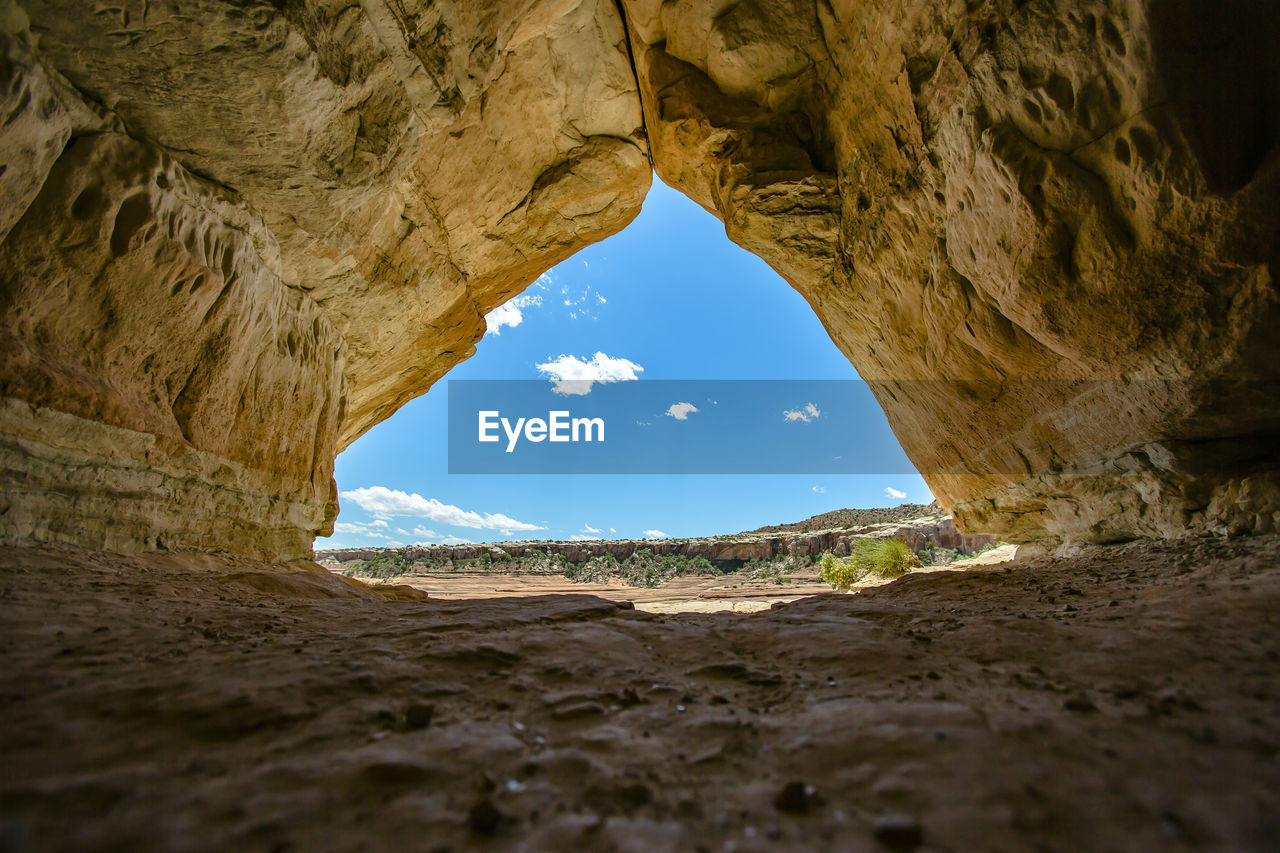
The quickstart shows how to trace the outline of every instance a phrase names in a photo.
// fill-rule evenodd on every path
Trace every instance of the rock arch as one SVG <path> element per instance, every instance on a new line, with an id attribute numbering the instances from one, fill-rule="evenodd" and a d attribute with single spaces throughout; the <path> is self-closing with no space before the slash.
<path id="1" fill-rule="evenodd" d="M 1238 0 L 1239 16 L 1216 21 L 1207 45 L 1170 0 L 914 2 L 799 0 L 505 0 L 489 4 L 322 0 L 126 2 L 92 10 L 69 0 L 9 0 L 1 6 L 6 83 L 0 141 L 0 475 L 5 481 L 0 536 L 114 548 L 198 548 L 274 558 L 304 556 L 337 515 L 331 468 L 337 451 L 469 356 L 485 315 L 571 252 L 620 229 L 637 213 L 653 169 L 724 221 L 729 237 L 764 258 L 807 298 L 839 346 L 874 387 L 905 449 L 962 525 L 1045 546 L 1209 530 L 1272 530 L 1277 519 L 1276 287 L 1279 172 L 1274 59 L 1264 50 L 1280 16 L 1266 0 Z M 1209 69 L 1223 55 L 1247 138 L 1224 136 L 1204 87 L 1186 74 L 1188 56 Z"/>

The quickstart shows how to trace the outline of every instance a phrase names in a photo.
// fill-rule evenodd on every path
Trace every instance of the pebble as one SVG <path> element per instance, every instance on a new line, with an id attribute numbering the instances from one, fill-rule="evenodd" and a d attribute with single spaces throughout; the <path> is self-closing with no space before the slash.
<path id="1" fill-rule="evenodd" d="M 899 814 L 889 814 L 876 818 L 873 827 L 873 836 L 877 841 L 893 850 L 911 850 L 922 845 L 924 833 L 921 824 L 910 816 Z"/>
<path id="2" fill-rule="evenodd" d="M 1090 698 L 1083 694 L 1078 694 L 1065 700 L 1063 704 L 1064 709 L 1075 712 L 1091 712 L 1097 710 L 1096 706 Z"/>
<path id="3" fill-rule="evenodd" d="M 774 806 L 778 811 L 795 814 L 808 813 L 813 806 L 820 804 L 820 799 L 817 795 L 814 786 L 800 781 L 791 781 L 784 786 L 774 799 Z"/>

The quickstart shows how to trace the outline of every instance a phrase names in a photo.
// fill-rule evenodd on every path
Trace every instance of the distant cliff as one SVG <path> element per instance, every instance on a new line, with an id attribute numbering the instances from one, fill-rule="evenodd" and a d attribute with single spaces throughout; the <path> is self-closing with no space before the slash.
<path id="1" fill-rule="evenodd" d="M 969 554 L 995 544 L 995 536 L 960 534 L 949 516 L 938 514 L 911 519 L 804 532 L 746 533 L 712 538 L 567 541 L 528 541 L 455 545 L 417 546 L 391 549 L 365 548 L 316 551 L 316 559 L 337 568 L 344 563 L 370 560 L 393 552 L 407 560 L 427 560 L 434 561 L 476 559 L 484 556 L 521 558 L 532 549 L 576 563 L 607 554 L 622 561 L 638 550 L 647 549 L 655 554 L 705 558 L 721 569 L 734 569 L 751 560 L 768 560 L 788 556 L 816 556 L 826 551 L 841 555 L 849 554 L 850 541 L 860 538 L 900 537 L 918 552 L 939 547 Z"/>

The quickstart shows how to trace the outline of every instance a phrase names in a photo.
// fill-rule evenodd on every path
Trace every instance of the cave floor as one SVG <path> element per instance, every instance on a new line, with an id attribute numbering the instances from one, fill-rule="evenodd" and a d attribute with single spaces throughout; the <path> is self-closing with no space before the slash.
<path id="1" fill-rule="evenodd" d="M 0 776 L 0 849 L 359 849 L 708 850 L 797 849 L 1082 850 L 1275 849 L 1280 827 L 1280 537 L 1115 546 L 1021 565 L 916 575 L 855 595 L 818 595 L 755 614 L 653 614 L 582 594 L 461 601 L 393 600 L 307 565 L 271 566 L 223 557 L 171 554 L 138 556 L 7 546 L 0 570 Z"/>

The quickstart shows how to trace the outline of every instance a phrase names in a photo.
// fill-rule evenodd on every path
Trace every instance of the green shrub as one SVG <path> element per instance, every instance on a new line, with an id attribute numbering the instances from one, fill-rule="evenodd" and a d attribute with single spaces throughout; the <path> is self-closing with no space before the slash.
<path id="1" fill-rule="evenodd" d="M 403 557 L 396 553 L 386 553 L 377 555 L 367 561 L 358 561 L 351 567 L 342 572 L 349 577 L 364 577 L 382 579 L 398 576 L 407 573 L 410 564 Z"/>
<path id="2" fill-rule="evenodd" d="M 848 590 L 862 575 L 853 561 L 848 558 L 840 559 L 830 552 L 826 552 L 821 556 L 819 578 L 839 591 Z"/>
<path id="3" fill-rule="evenodd" d="M 632 586 L 656 587 L 674 577 L 686 575 L 719 575 L 723 573 L 702 556 L 689 557 L 682 555 L 656 555 L 649 549 L 638 549 L 621 562 L 609 555 L 594 557 L 581 564 L 567 564 L 562 572 L 570 581 L 578 583 L 607 583 L 617 580 Z"/>
<path id="4" fill-rule="evenodd" d="M 900 539 L 866 539 L 857 541 L 852 547 L 850 557 L 838 558 L 829 552 L 824 553 L 820 561 L 820 579 L 832 585 L 836 590 L 844 591 L 871 575 L 881 578 L 894 578 L 922 565 L 908 544 Z"/>

